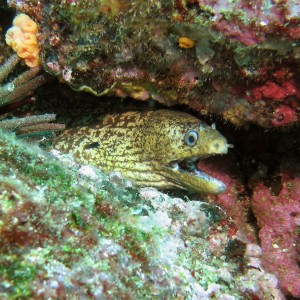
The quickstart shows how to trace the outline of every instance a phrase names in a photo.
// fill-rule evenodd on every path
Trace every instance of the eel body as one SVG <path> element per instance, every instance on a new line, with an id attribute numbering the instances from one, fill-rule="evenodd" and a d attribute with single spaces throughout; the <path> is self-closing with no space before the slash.
<path id="1" fill-rule="evenodd" d="M 135 185 L 156 187 L 161 189 L 178 188 L 195 192 L 207 194 L 211 193 L 215 194 L 223 192 L 226 188 L 224 183 L 206 174 L 196 168 L 196 162 L 200 159 L 219 154 L 226 154 L 228 150 L 228 145 L 226 140 L 216 129 L 205 124 L 195 117 L 182 112 L 165 110 L 138 112 L 134 111 L 118 114 L 109 114 L 105 116 L 96 124 L 88 126 L 76 127 L 66 130 L 54 140 L 53 147 L 65 153 L 71 153 L 78 162 L 95 166 L 107 173 L 118 171 L 126 178 L 130 179 Z"/>

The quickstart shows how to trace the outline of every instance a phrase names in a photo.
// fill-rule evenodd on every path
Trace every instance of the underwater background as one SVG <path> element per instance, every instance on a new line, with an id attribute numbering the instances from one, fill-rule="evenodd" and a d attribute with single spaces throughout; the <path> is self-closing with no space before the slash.
<path id="1" fill-rule="evenodd" d="M 0 299 L 217 299 L 222 300 L 245 299 L 300 299 L 299 235 L 300 217 L 300 93 L 299 74 L 300 52 L 300 3 L 296 1 L 267 1 L 135 0 L 66 0 L 60 1 L 0 0 Z"/>

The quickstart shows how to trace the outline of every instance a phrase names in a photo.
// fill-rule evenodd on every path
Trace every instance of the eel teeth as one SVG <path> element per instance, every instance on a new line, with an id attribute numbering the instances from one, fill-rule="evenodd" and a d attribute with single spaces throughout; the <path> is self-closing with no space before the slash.
<path id="1" fill-rule="evenodd" d="M 168 164 L 168 167 L 178 171 L 191 173 L 195 175 L 196 176 L 203 177 L 201 178 L 210 177 L 202 171 L 197 168 L 197 162 L 210 156 L 212 155 L 207 155 L 209 156 L 196 156 L 181 160 L 172 161 L 172 162 Z"/>
<path id="2" fill-rule="evenodd" d="M 175 162 L 171 162 L 169 165 L 169 167 L 173 168 L 171 169 L 179 170 L 179 167 L 178 162 L 174 161 Z"/>

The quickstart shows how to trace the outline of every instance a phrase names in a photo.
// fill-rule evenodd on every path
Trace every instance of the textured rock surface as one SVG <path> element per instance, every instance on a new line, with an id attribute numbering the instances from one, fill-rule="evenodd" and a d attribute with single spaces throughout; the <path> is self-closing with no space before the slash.
<path id="1" fill-rule="evenodd" d="M 146 1 L 142 0 L 126 1 L 75 0 L 71 1 L 18 1 L 12 0 L 8 3 L 20 12 L 26 12 L 39 24 L 41 52 L 41 58 L 45 69 L 75 89 L 87 90 L 99 94 L 107 93 L 123 97 L 129 96 L 141 100 L 153 99 L 166 105 L 186 104 L 202 114 L 212 113 L 217 114 L 237 126 L 253 123 L 266 127 L 284 127 L 299 123 L 299 104 L 300 92 L 297 71 L 300 56 L 298 42 L 300 38 L 299 27 L 299 5 L 295 1 L 250 3 L 246 1 L 215 1 L 212 5 L 206 1 Z M 190 43 L 186 46 L 181 43 L 181 38 Z"/>
<path id="2" fill-rule="evenodd" d="M 262 250 L 265 254 L 262 260 L 265 269 L 277 275 L 280 280 L 283 291 L 291 294 L 300 299 L 300 281 L 299 254 L 299 249 L 300 237 L 299 233 L 300 219 L 300 173 L 299 162 L 289 162 L 281 162 L 280 169 L 276 176 L 279 181 L 273 188 L 268 187 L 268 183 L 258 182 L 254 185 L 254 191 L 251 203 L 260 228 L 259 235 L 261 242 Z"/>
<path id="3" fill-rule="evenodd" d="M 245 299 L 278 297 L 275 299 L 283 299 L 274 276 L 258 269 L 253 260 L 260 261 L 258 247 L 249 245 L 244 261 L 245 245 L 229 234 L 230 224 L 226 225 L 222 211 L 214 206 L 197 201 L 186 202 L 178 198 L 172 198 L 155 190 L 144 189 L 139 192 L 133 188 L 116 173 L 106 178 L 98 170 L 88 166 L 83 166 L 79 169 L 68 156 L 62 156 L 59 161 L 34 146 L 16 141 L 13 136 L 1 133 L 0 178 L 0 217 L 1 284 L 0 295 L 2 299 L 23 298 L 36 298 L 43 299 L 56 298 L 107 299 L 111 298 L 142 299 L 159 299 L 166 297 L 197 299 Z"/>

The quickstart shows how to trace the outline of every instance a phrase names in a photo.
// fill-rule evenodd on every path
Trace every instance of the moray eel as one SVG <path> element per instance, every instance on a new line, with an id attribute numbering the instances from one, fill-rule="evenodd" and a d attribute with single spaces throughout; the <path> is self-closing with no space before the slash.
<path id="1" fill-rule="evenodd" d="M 228 145 L 226 140 L 216 129 L 205 124 L 195 117 L 182 112 L 165 110 L 138 112 L 134 111 L 118 114 L 109 114 L 103 117 L 98 123 L 91 126 L 76 127 L 66 130 L 54 140 L 53 147 L 65 153 L 71 153 L 78 162 L 95 166 L 107 173 L 118 170 L 124 177 L 130 179 L 136 186 L 149 186 L 163 189 L 178 188 L 204 194 L 215 194 L 223 192 L 226 188 L 224 183 L 206 174 L 196 168 L 196 162 L 200 159 L 219 154 L 226 154 L 228 150 Z"/>

